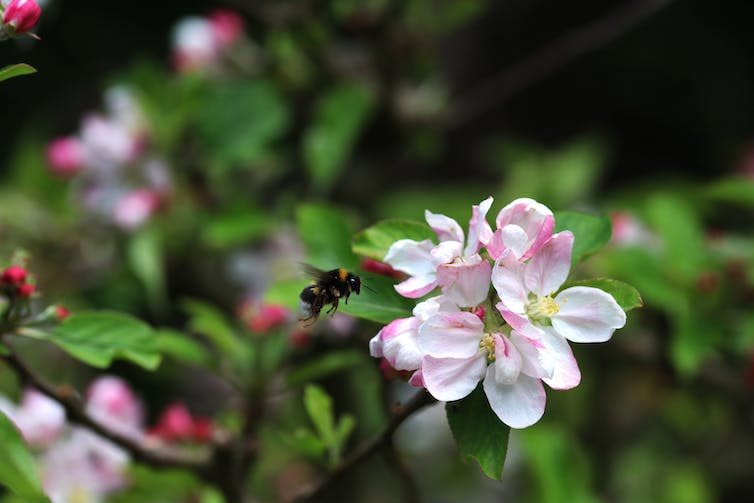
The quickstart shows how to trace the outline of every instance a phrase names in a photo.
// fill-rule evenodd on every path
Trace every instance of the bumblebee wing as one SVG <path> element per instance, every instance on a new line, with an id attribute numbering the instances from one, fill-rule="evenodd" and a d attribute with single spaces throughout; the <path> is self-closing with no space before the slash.
<path id="1" fill-rule="evenodd" d="M 301 268 L 305 275 L 310 277 L 318 281 L 322 281 L 322 280 L 327 278 L 327 271 L 324 271 L 309 264 L 305 263 L 301 263 Z"/>

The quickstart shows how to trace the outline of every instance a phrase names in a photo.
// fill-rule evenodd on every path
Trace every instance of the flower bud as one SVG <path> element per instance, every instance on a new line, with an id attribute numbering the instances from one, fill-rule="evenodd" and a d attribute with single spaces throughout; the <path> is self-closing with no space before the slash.
<path id="1" fill-rule="evenodd" d="M 32 0 L 11 0 L 4 10 L 2 19 L 3 29 L 6 34 L 12 36 L 23 34 L 33 28 L 37 22 L 41 14 L 41 8 Z"/>
<path id="2" fill-rule="evenodd" d="M 27 298 L 32 296 L 35 291 L 35 287 L 33 284 L 25 283 L 17 287 L 17 293 L 20 297 Z"/>
<path id="3" fill-rule="evenodd" d="M 27 271 L 23 267 L 15 265 L 11 265 L 4 270 L 1 277 L 1 281 L 6 284 L 19 285 L 23 283 L 26 279 L 27 275 Z"/>
<path id="4" fill-rule="evenodd" d="M 47 160 L 53 174 L 66 178 L 74 176 L 85 167 L 85 157 L 83 144 L 77 137 L 62 137 L 54 140 L 48 145 L 46 152 Z"/>
<path id="5" fill-rule="evenodd" d="M 55 317 L 58 321 L 62 321 L 68 317 L 72 313 L 68 309 L 61 305 L 58 304 L 54 306 L 55 312 Z"/>

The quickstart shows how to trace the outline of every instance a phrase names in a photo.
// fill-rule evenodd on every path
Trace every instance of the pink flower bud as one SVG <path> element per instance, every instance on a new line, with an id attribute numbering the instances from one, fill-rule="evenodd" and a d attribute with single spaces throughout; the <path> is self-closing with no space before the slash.
<path id="1" fill-rule="evenodd" d="M 48 162 L 51 170 L 53 174 L 66 178 L 73 176 L 82 170 L 85 166 L 85 158 L 83 145 L 78 138 L 69 136 L 55 139 L 48 145 L 46 153 Z"/>
<path id="2" fill-rule="evenodd" d="M 202 442 L 206 442 L 211 440 L 214 429 L 213 423 L 210 419 L 204 418 L 200 418 L 195 421 L 193 430 L 193 437 L 195 441 Z"/>
<path id="3" fill-rule="evenodd" d="M 21 297 L 27 298 L 32 296 L 35 291 L 35 286 L 28 283 L 24 283 L 17 288 L 17 294 Z"/>
<path id="4" fill-rule="evenodd" d="M 33 28 L 37 22 L 41 14 L 41 8 L 32 0 L 12 0 L 5 8 L 2 20 L 6 33 L 13 35 L 18 35 L 26 32 Z"/>
<path id="5" fill-rule="evenodd" d="M 212 12 L 208 17 L 214 40 L 218 48 L 225 48 L 231 46 L 242 37 L 244 30 L 244 21 L 236 12 L 225 9 L 219 9 Z"/>
<path id="6" fill-rule="evenodd" d="M 3 283 L 8 284 L 15 285 L 19 285 L 25 281 L 27 277 L 27 271 L 23 267 L 16 265 L 11 265 L 3 271 L 1 279 Z"/>
<path id="7" fill-rule="evenodd" d="M 55 317 L 58 321 L 62 321 L 67 318 L 71 314 L 70 310 L 69 310 L 63 306 L 58 304 L 59 305 L 55 305 Z"/>
<path id="8" fill-rule="evenodd" d="M 186 406 L 182 403 L 177 402 L 168 406 L 163 412 L 159 418 L 156 425 L 150 430 L 150 435 L 154 436 L 166 441 L 183 441 L 192 440 L 202 442 L 210 440 L 215 426 L 209 418 L 194 418 Z"/>
<path id="9" fill-rule="evenodd" d="M 89 414 L 105 425 L 121 433 L 136 437 L 141 434 L 143 415 L 143 406 L 125 381 L 117 377 L 111 376 L 103 376 L 96 379 L 89 387 L 86 394 L 86 409 Z"/>
<path id="10" fill-rule="evenodd" d="M 364 258 L 361 262 L 361 268 L 366 271 L 395 279 L 404 279 L 405 274 L 396 270 L 389 264 L 369 258 Z"/>

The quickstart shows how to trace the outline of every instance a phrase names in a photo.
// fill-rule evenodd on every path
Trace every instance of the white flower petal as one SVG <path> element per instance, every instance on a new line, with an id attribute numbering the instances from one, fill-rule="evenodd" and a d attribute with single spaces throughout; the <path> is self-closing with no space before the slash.
<path id="1" fill-rule="evenodd" d="M 523 275 L 524 273 L 524 264 L 519 263 L 511 253 L 504 253 L 495 263 L 491 275 L 491 280 L 493 285 L 496 290 L 501 301 L 507 309 L 517 313 L 523 313 L 527 300 L 528 292 L 524 283 Z"/>
<path id="2" fill-rule="evenodd" d="M 464 250 L 464 256 L 470 256 L 477 253 L 480 247 L 488 242 L 492 235 L 492 230 L 486 219 L 486 215 L 491 207 L 493 201 L 493 197 L 488 197 L 478 205 L 474 205 L 472 209 L 472 216 L 469 223 L 469 230 L 466 247 Z"/>
<path id="3" fill-rule="evenodd" d="M 532 329 L 533 334 L 525 335 L 515 330 L 511 331 L 511 340 L 521 354 L 522 360 L 522 365 L 521 372 L 531 377 L 540 378 L 551 378 L 554 372 L 555 362 L 553 357 L 541 341 L 543 334 L 541 330 L 529 325 Z"/>
<path id="4" fill-rule="evenodd" d="M 509 224 L 500 229 L 502 242 L 505 248 L 512 251 L 516 258 L 521 258 L 528 248 L 529 237 L 524 230 L 524 229 L 517 225 Z"/>
<path id="5" fill-rule="evenodd" d="M 441 311 L 446 312 L 455 312 L 460 311 L 458 307 L 444 296 L 442 295 L 429 298 L 417 304 L 412 311 L 413 316 L 425 322 L 427 319 Z"/>
<path id="6" fill-rule="evenodd" d="M 511 385 L 500 384 L 494 378 L 494 371 L 491 366 L 487 371 L 483 385 L 486 396 L 492 409 L 501 421 L 513 428 L 524 428 L 530 426 L 538 421 L 544 413 L 546 397 L 541 380 L 521 374 L 515 384 Z"/>
<path id="7" fill-rule="evenodd" d="M 450 358 L 434 358 L 428 355 L 423 359 L 421 371 L 424 385 L 431 395 L 439 401 L 451 401 L 463 398 L 472 392 L 485 374 L 487 363 L 486 357 L 481 351 L 477 357 L 460 359 Z"/>
<path id="8" fill-rule="evenodd" d="M 596 288 L 579 286 L 569 288 L 559 293 L 554 299 L 560 311 L 551 318 L 553 329 L 568 340 L 575 342 L 603 342 L 610 339 L 614 330 L 624 326 L 626 319 L 625 313 L 610 294 Z"/>
<path id="9" fill-rule="evenodd" d="M 567 230 L 554 235 L 531 259 L 526 266 L 524 278 L 527 289 L 541 297 L 552 294 L 565 282 L 569 274 L 573 242 L 573 234 Z"/>
<path id="10" fill-rule="evenodd" d="M 438 358 L 468 358 L 479 352 L 479 344 L 483 335 L 484 327 L 483 322 L 474 314 L 467 312 L 456 312 L 454 313 L 439 313 L 431 317 L 419 327 L 417 340 L 419 348 L 426 354 Z"/>
<path id="11" fill-rule="evenodd" d="M 412 276 L 425 276 L 434 273 L 436 266 L 430 253 L 434 246 L 431 240 L 426 240 L 419 242 L 407 239 L 402 239 L 392 244 L 387 253 L 383 261 L 389 264 L 395 269 L 406 273 Z"/>
<path id="12" fill-rule="evenodd" d="M 514 344 L 500 334 L 493 334 L 495 357 L 495 363 L 490 367 L 494 367 L 494 379 L 501 384 L 512 384 L 516 382 L 521 371 L 522 365 L 522 357 Z"/>
<path id="13" fill-rule="evenodd" d="M 441 214 L 435 214 L 425 209 L 425 219 L 437 236 L 440 241 L 455 241 L 463 243 L 464 239 L 464 234 L 459 224 L 453 219 Z"/>
<path id="14" fill-rule="evenodd" d="M 553 375 L 549 378 L 543 378 L 544 382 L 553 389 L 570 389 L 576 387 L 580 382 L 581 378 L 580 369 L 571 349 L 566 339 L 548 327 L 543 328 L 544 335 L 541 340 L 554 359 L 555 363 Z"/>
<path id="15" fill-rule="evenodd" d="M 456 261 L 450 264 L 439 265 L 437 272 L 437 282 L 441 286 L 444 296 L 460 307 L 473 307 L 479 305 L 488 297 L 491 273 L 491 267 L 489 262 L 474 254 L 472 258 Z"/>
<path id="16" fill-rule="evenodd" d="M 456 258 L 461 256 L 462 248 L 462 243 L 457 241 L 443 241 L 432 249 L 430 253 L 433 263 L 435 267 L 441 264 L 450 263 Z"/>

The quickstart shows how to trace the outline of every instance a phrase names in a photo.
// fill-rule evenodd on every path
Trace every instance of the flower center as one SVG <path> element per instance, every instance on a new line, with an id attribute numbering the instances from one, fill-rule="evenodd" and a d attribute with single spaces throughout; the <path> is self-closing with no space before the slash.
<path id="1" fill-rule="evenodd" d="M 485 333 L 481 340 L 479 345 L 481 349 L 487 352 L 487 358 L 489 363 L 493 363 L 495 360 L 495 343 L 494 339 L 491 334 Z"/>
<path id="2" fill-rule="evenodd" d="M 534 299 L 527 304 L 525 308 L 525 311 L 530 320 L 542 323 L 550 320 L 548 319 L 559 312 L 559 306 L 549 294 L 548 296 L 540 297 Z"/>

